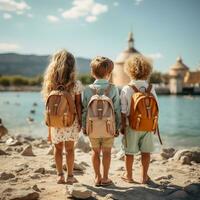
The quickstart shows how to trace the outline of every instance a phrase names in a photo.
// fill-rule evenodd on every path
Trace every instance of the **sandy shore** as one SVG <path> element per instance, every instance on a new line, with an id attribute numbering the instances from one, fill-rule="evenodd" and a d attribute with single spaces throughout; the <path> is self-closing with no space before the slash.
<path id="1" fill-rule="evenodd" d="M 92 191 L 92 197 L 89 199 L 106 199 L 135 200 L 182 199 L 200 199 L 200 149 L 179 150 L 179 151 L 171 149 L 164 150 L 161 154 L 153 154 L 151 160 L 149 174 L 152 180 L 149 185 L 135 184 L 130 184 L 123 181 L 120 178 L 124 171 L 124 163 L 121 154 L 114 149 L 112 155 L 112 160 L 110 172 L 110 178 L 114 181 L 114 186 L 104 187 L 94 187 L 94 177 L 90 158 L 91 152 L 84 153 L 81 149 L 76 148 L 76 167 L 80 170 L 75 170 L 75 174 L 78 181 Z M 51 150 L 50 152 L 51 146 L 41 139 L 23 138 L 13 139 L 9 139 L 9 135 L 0 142 L 0 200 L 16 200 L 25 199 L 30 200 L 34 199 L 49 200 L 54 200 L 71 199 L 66 192 L 71 186 L 55 184 L 57 178 L 53 156 Z M 140 157 L 139 155 L 135 157 L 134 170 L 134 177 L 135 181 L 140 181 Z M 23 153 L 22 153 L 25 149 L 27 150 Z M 30 156 L 32 152 L 34 155 Z"/>

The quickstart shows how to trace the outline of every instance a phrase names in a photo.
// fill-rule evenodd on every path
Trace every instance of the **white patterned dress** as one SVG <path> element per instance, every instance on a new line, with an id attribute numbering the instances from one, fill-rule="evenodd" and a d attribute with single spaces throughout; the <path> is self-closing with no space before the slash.
<path id="1" fill-rule="evenodd" d="M 76 114 L 75 120 L 72 126 L 71 127 L 61 128 L 52 128 L 52 132 L 51 136 L 52 142 L 53 144 L 57 144 L 61 142 L 70 141 L 77 141 L 79 137 L 79 125 L 77 116 Z M 81 94 L 83 87 L 80 81 L 76 81 L 74 88 L 72 89 L 72 93 L 71 93 L 74 100 L 75 100 L 75 95 Z"/>

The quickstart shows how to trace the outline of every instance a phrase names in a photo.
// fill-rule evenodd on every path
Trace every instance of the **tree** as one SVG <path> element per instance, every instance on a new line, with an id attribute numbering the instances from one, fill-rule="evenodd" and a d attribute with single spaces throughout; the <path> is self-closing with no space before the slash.
<path id="1" fill-rule="evenodd" d="M 162 81 L 162 74 L 159 72 L 155 71 L 151 74 L 150 78 L 150 82 L 153 83 L 160 84 Z"/>

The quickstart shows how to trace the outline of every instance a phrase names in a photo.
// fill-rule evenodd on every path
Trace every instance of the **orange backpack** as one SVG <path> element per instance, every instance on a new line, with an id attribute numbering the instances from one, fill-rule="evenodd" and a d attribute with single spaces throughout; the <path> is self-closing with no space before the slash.
<path id="1" fill-rule="evenodd" d="M 48 140 L 51 141 L 51 127 L 58 128 L 70 127 L 73 123 L 75 119 L 76 112 L 74 100 L 73 100 L 72 96 L 69 91 L 66 90 L 65 86 L 61 85 L 59 86 L 58 86 L 56 90 L 51 91 L 47 99 L 46 103 L 45 120 L 46 124 L 49 128 L 49 133 Z"/>
<path id="2" fill-rule="evenodd" d="M 157 102 L 153 94 L 151 93 L 152 85 L 150 84 L 144 93 L 139 90 L 133 85 L 128 85 L 134 90 L 134 94 L 132 95 L 131 102 L 129 118 L 129 124 L 131 128 L 137 131 L 142 131 L 153 132 L 155 133 L 157 131 L 161 145 L 162 143 L 159 133 L 158 124 L 159 110 Z"/>

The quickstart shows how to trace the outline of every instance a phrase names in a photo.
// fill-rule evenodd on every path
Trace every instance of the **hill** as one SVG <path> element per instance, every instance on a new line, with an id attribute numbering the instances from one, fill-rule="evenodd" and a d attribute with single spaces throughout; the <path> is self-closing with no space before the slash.
<path id="1" fill-rule="evenodd" d="M 28 76 L 30 77 L 38 75 L 43 74 L 43 73 L 45 69 L 48 64 L 50 57 L 49 55 L 39 56 L 41 55 L 25 55 L 14 53 L 3 53 L 5 54 L 0 54 L 0 74 L 3 75 L 19 75 Z M 89 73 L 89 67 L 90 59 L 82 58 L 77 56 L 76 61 L 77 69 L 79 74 L 82 74 Z"/>

